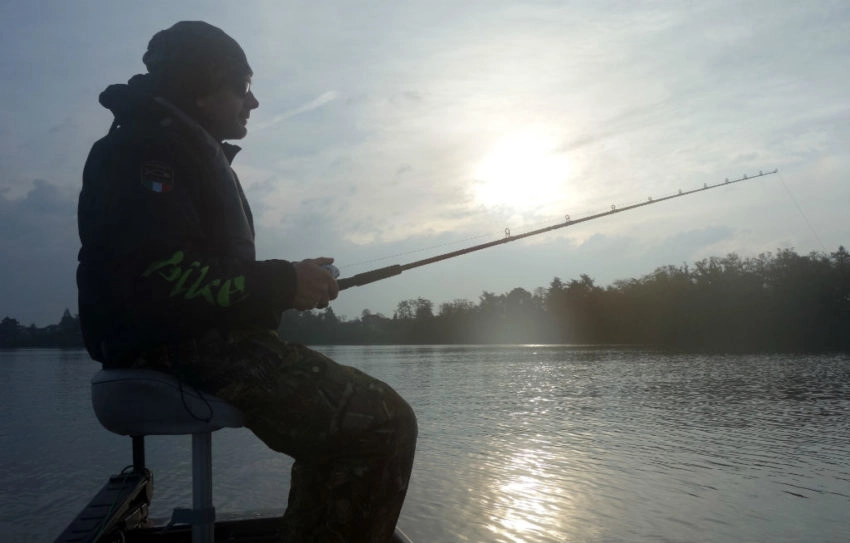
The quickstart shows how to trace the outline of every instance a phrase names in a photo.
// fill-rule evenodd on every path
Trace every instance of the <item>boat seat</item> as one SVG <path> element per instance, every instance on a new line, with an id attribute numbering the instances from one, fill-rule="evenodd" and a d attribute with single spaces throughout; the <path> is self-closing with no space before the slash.
<path id="1" fill-rule="evenodd" d="M 192 524 L 192 543 L 212 542 L 214 537 L 215 510 L 212 499 L 212 471 L 211 432 L 226 427 L 240 427 L 244 425 L 244 417 L 238 409 L 213 395 L 202 392 L 166 373 L 147 369 L 105 369 L 96 373 L 92 379 L 92 403 L 97 418 L 106 429 L 117 434 L 131 436 L 133 440 L 133 465 L 135 471 L 145 471 L 144 448 L 144 437 L 148 435 L 192 435 L 193 509 L 178 508 L 173 511 L 172 522 Z"/>

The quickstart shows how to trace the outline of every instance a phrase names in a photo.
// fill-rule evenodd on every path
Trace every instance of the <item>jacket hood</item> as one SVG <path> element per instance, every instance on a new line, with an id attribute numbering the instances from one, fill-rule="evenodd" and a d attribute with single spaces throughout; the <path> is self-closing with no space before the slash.
<path id="1" fill-rule="evenodd" d="M 114 84 L 107 87 L 99 96 L 100 104 L 111 111 L 115 118 L 112 128 L 134 122 L 155 122 L 166 117 L 182 117 L 184 122 L 194 126 L 194 130 L 199 130 L 206 133 L 204 129 L 178 108 L 163 98 L 156 96 L 152 90 L 148 74 L 132 76 L 127 84 Z M 236 154 L 241 150 L 240 146 L 218 141 L 229 163 L 233 160 Z"/>
<path id="2" fill-rule="evenodd" d="M 134 119 L 157 119 L 166 114 L 163 108 L 154 101 L 154 97 L 151 91 L 147 75 L 136 75 L 125 84 L 114 84 L 107 87 L 99 96 L 99 103 L 112 112 L 116 123 L 123 124 Z"/>

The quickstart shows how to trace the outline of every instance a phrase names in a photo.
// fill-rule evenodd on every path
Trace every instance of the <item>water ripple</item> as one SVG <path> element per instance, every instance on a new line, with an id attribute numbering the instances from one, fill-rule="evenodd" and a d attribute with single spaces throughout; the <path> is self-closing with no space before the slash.
<path id="1" fill-rule="evenodd" d="M 326 349 L 331 357 L 360 368 L 394 385 L 419 414 L 420 438 L 413 477 L 400 524 L 417 542 L 543 543 L 628 541 L 633 542 L 843 541 L 850 530 L 850 360 L 847 356 L 713 356 L 667 355 L 649 351 L 555 346 L 478 347 L 337 347 Z M 5 386 L 0 404 L 6 416 L 0 430 L 0 530 L 13 541 L 43 541 L 54 537 L 105 481 L 107 475 L 130 461 L 129 441 L 101 430 L 90 412 L 87 381 L 94 368 L 81 352 L 58 358 L 54 351 L 0 353 L 0 380 Z M 215 497 L 221 513 L 281 512 L 285 504 L 291 461 L 266 449 L 248 430 L 223 430 L 214 437 Z M 154 517 L 168 517 L 171 508 L 190 502 L 188 437 L 150 439 L 148 454 L 155 476 Z"/>

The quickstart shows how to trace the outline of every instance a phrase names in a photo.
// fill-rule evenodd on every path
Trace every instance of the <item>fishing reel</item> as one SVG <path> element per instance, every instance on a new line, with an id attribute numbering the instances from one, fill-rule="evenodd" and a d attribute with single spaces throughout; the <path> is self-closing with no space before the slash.
<path id="1" fill-rule="evenodd" d="M 327 264 L 320 266 L 320 267 L 326 270 L 331 274 L 334 279 L 336 279 L 339 277 L 340 273 L 338 268 L 331 264 Z"/>

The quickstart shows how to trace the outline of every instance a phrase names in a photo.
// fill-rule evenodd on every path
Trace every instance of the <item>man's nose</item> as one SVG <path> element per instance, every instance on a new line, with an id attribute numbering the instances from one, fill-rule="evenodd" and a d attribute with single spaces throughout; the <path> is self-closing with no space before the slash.
<path id="1" fill-rule="evenodd" d="M 253 92 L 254 91 L 249 91 L 248 95 L 247 96 L 248 102 L 247 100 L 247 105 L 249 109 L 256 109 L 259 105 L 259 103 Z"/>

